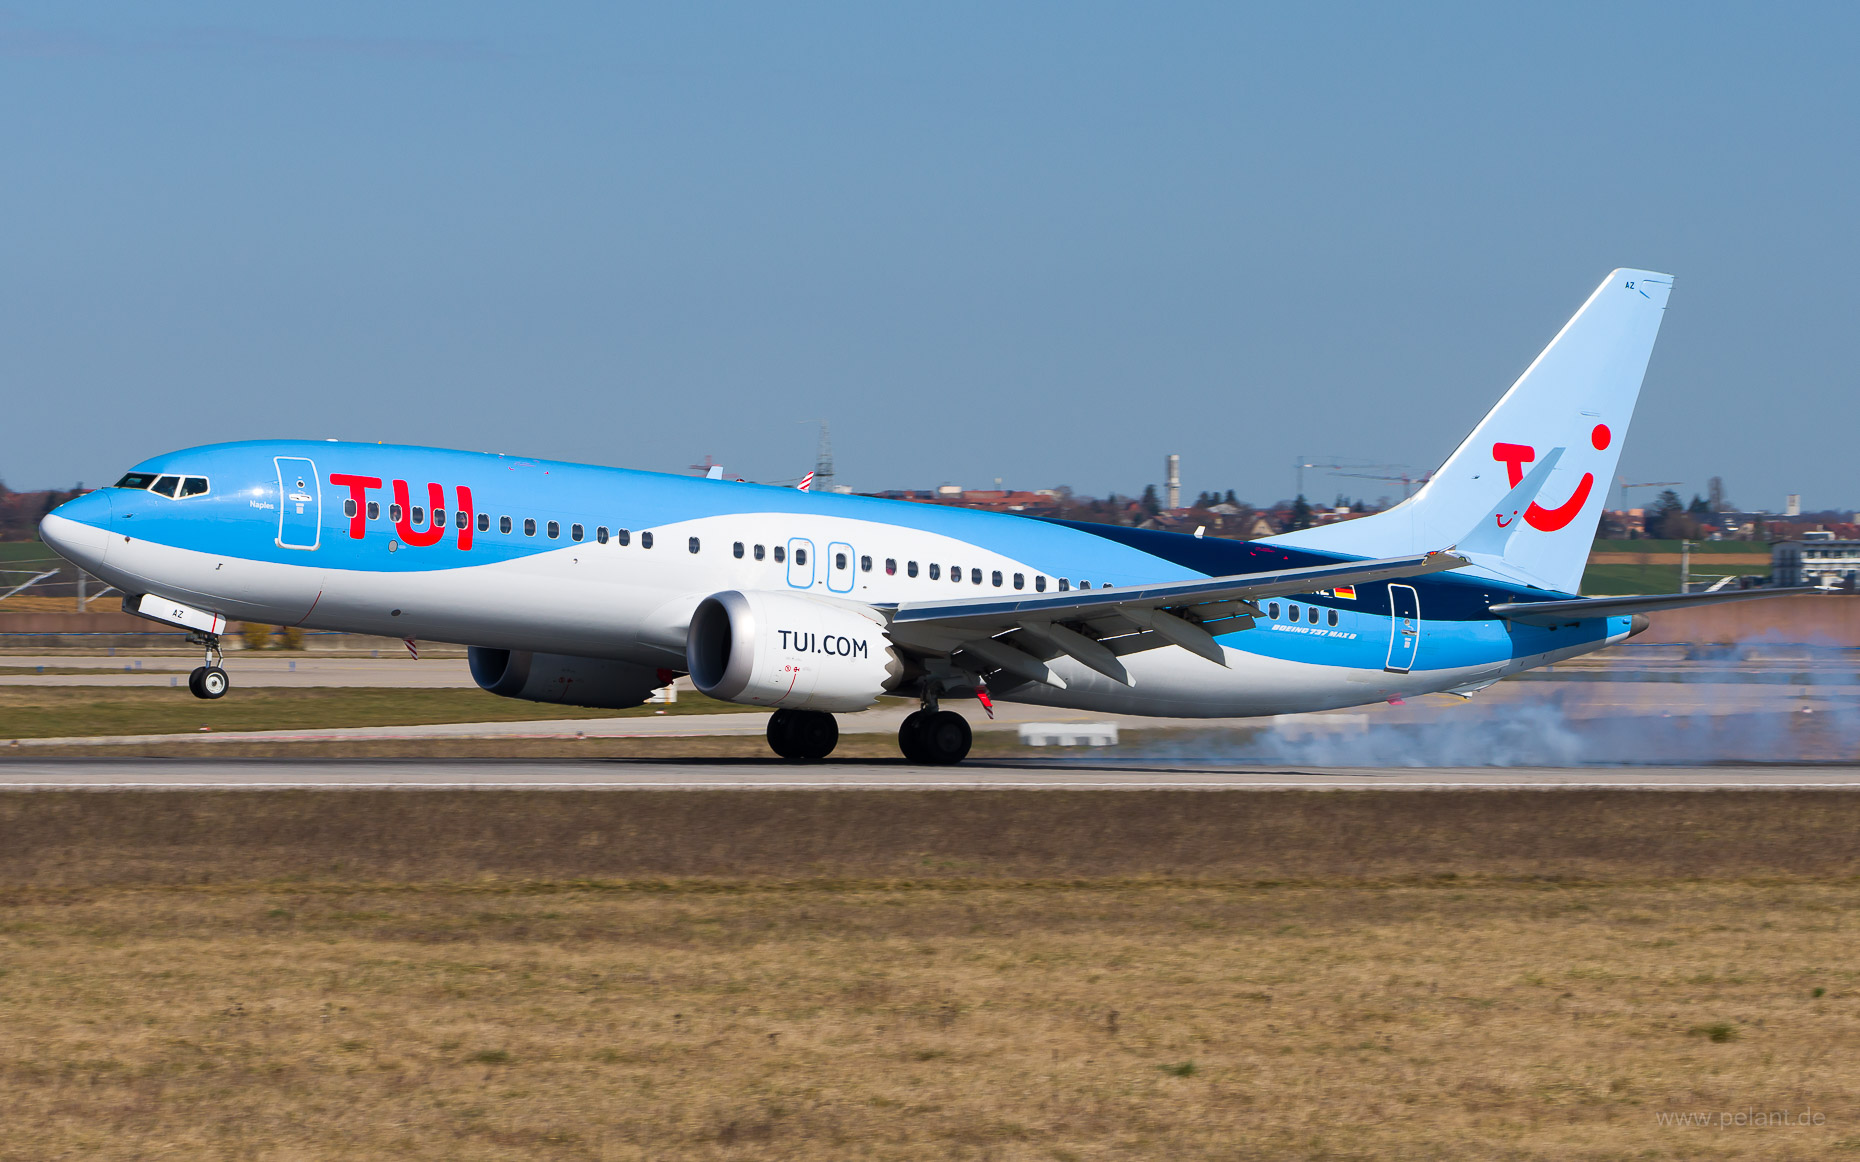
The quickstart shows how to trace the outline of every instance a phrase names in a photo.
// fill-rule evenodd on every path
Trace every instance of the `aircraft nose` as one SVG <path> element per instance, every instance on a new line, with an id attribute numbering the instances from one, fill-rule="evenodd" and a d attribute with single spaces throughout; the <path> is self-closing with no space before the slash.
<path id="1" fill-rule="evenodd" d="M 95 569 L 103 564 L 111 538 L 112 504 L 106 490 L 100 489 L 68 501 L 43 518 L 39 525 L 41 539 L 61 556 L 82 568 Z"/>

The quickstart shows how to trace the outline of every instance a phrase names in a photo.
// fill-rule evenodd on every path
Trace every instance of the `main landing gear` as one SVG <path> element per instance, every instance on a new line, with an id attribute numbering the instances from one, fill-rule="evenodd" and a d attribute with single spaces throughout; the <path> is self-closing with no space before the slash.
<path id="1" fill-rule="evenodd" d="M 972 744 L 972 731 L 965 719 L 955 712 L 925 708 L 915 712 L 906 718 L 899 731 L 899 746 L 908 762 L 923 765 L 953 765 L 961 762 L 968 754 Z"/>
<path id="2" fill-rule="evenodd" d="M 793 761 L 816 761 L 824 759 L 835 749 L 839 738 L 837 722 L 829 712 L 781 709 L 772 714 L 768 723 L 767 736 L 770 746 L 780 757 Z"/>
<path id="3" fill-rule="evenodd" d="M 957 713 L 927 708 L 915 712 L 906 718 L 899 731 L 899 745 L 907 761 L 920 765 L 953 765 L 962 761 L 972 748 L 972 733 L 967 721 Z M 767 736 L 771 748 L 781 757 L 791 761 L 817 761 L 827 758 L 836 747 L 839 736 L 837 723 L 832 714 L 816 711 L 782 709 L 774 712 L 768 721 Z"/>
<path id="4" fill-rule="evenodd" d="M 211 700 L 223 697 L 230 689 L 230 681 L 226 672 L 221 666 L 222 656 L 219 644 L 219 636 L 212 634 L 190 634 L 190 641 L 204 646 L 204 665 L 191 671 L 188 681 L 189 690 L 197 698 Z"/>

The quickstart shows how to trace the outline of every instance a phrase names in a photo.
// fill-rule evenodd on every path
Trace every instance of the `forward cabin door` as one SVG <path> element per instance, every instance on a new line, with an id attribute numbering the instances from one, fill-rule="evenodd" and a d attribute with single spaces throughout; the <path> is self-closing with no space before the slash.
<path id="1" fill-rule="evenodd" d="M 1388 587 L 1391 611 L 1391 638 L 1385 671 L 1397 673 L 1407 673 L 1412 669 L 1418 652 L 1421 626 L 1418 593 L 1412 586 L 1392 583 Z"/>
<path id="2" fill-rule="evenodd" d="M 315 465 L 310 459 L 278 457 L 275 461 L 279 483 L 279 530 L 276 543 L 283 548 L 313 550 L 318 547 L 320 535 L 320 486 Z"/>

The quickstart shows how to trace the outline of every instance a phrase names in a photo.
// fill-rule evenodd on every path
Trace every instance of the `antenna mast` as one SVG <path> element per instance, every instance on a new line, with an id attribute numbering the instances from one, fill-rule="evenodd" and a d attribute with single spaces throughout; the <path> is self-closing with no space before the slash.
<path id="1" fill-rule="evenodd" d="M 833 492 L 834 471 L 828 422 L 821 419 L 818 445 L 813 487 L 816 492 Z"/>

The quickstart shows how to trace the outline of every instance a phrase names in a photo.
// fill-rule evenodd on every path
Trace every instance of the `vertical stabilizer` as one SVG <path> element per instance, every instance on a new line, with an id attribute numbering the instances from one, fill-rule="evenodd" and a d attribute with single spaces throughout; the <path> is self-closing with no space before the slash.
<path id="1" fill-rule="evenodd" d="M 1673 282 L 1671 275 L 1624 269 L 1613 272 L 1416 495 L 1383 514 L 1269 537 L 1271 543 L 1369 557 L 1388 557 L 1443 548 L 1465 539 L 1552 448 L 1566 449 L 1524 514 L 1524 526 L 1506 540 L 1502 561 L 1491 564 L 1493 572 L 1565 592 L 1577 591 Z"/>

